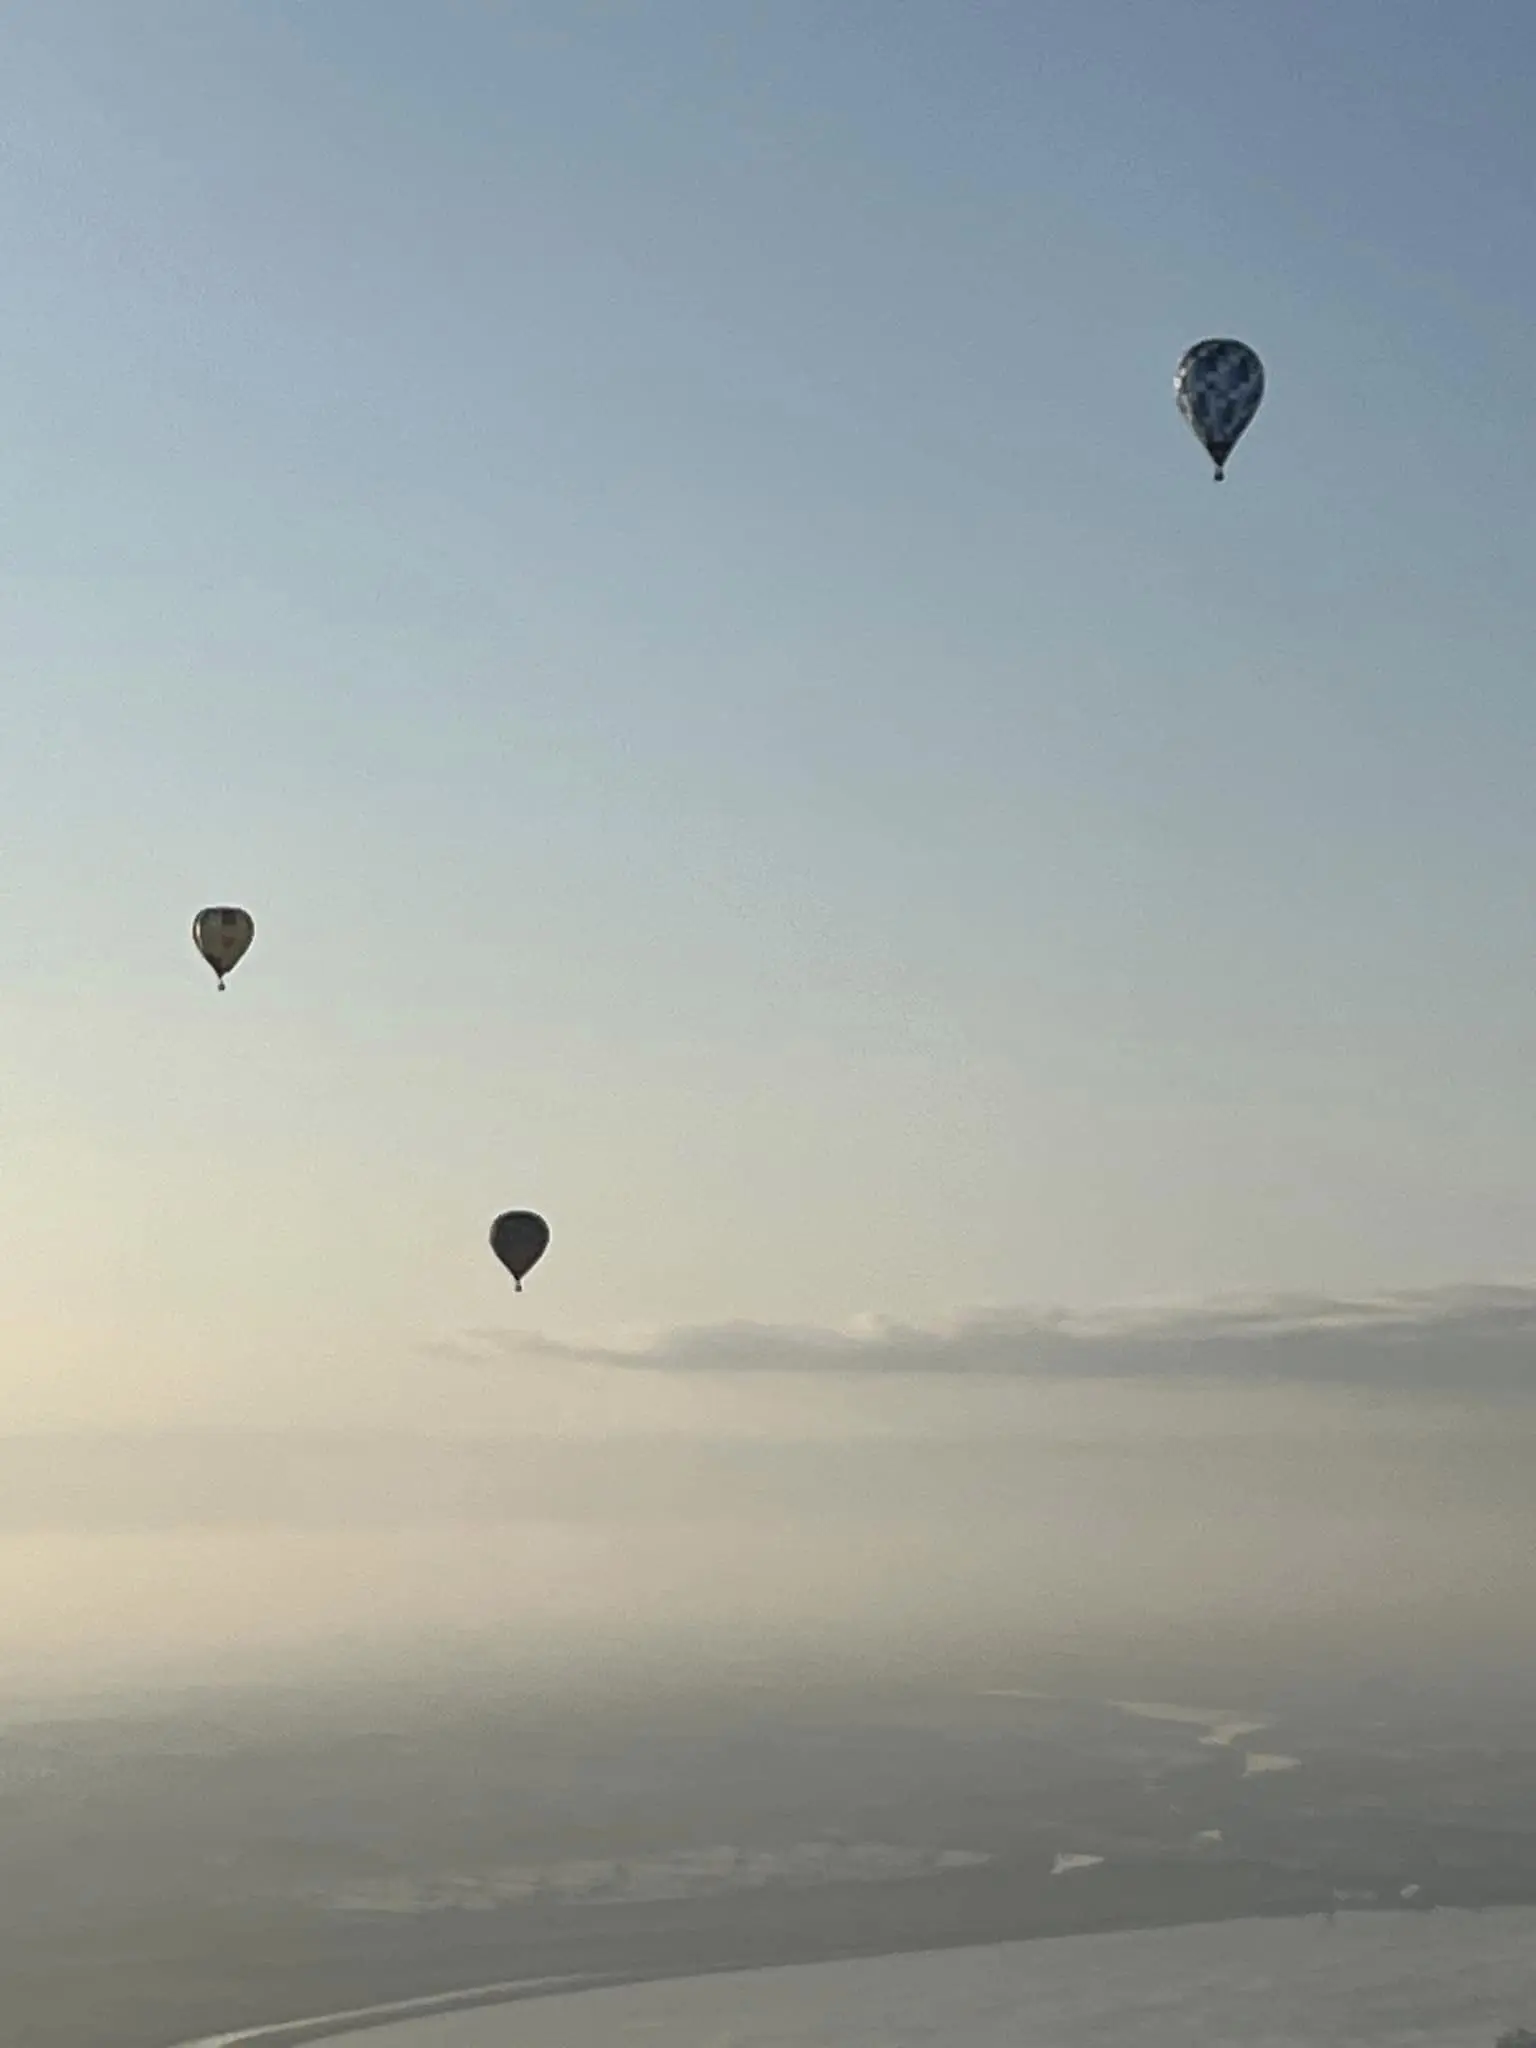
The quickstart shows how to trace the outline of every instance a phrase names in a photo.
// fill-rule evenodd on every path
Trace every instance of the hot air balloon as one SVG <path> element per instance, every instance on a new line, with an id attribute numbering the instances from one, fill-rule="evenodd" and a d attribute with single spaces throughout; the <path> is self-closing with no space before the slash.
<path id="1" fill-rule="evenodd" d="M 225 978 L 245 955 L 254 938 L 254 921 L 244 909 L 229 907 L 216 907 L 202 910 L 193 921 L 193 940 L 199 952 L 215 973 L 219 990 L 225 988 Z"/>
<path id="2" fill-rule="evenodd" d="M 1256 414 L 1265 390 L 1265 372 L 1259 357 L 1247 344 L 1231 339 L 1205 339 L 1187 350 L 1176 370 L 1174 388 L 1178 409 L 1213 461 L 1216 482 L 1224 479 L 1225 463 Z"/>
<path id="3" fill-rule="evenodd" d="M 498 1216 L 491 1227 L 489 1242 L 495 1255 L 513 1276 L 517 1291 L 522 1292 L 522 1280 L 543 1255 L 550 1241 L 550 1230 L 543 1218 L 532 1212 L 511 1211 Z"/>

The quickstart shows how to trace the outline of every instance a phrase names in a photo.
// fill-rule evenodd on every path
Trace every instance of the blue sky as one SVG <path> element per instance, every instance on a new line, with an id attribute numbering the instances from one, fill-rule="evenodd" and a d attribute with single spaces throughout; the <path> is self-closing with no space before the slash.
<path id="1" fill-rule="evenodd" d="M 1035 4 L 443 4 L 47 4 L 8 20 L 0 312 L 0 874 L 0 1219 L 14 1246 L 0 1296 L 14 1422 L 354 1414 L 377 1399 L 430 1406 L 423 1346 L 516 1316 L 558 1340 L 742 1317 L 773 1323 L 1217 1290 L 1417 1285 L 1528 1273 L 1536 1217 L 1530 352 L 1536 22 L 1520 4 Z M 1219 491 L 1171 402 L 1178 353 L 1209 332 L 1248 338 L 1269 366 L 1266 406 Z M 483 1244 L 490 1215 L 526 1203 L 551 1216 L 555 1248 L 515 1308 Z M 189 947 L 195 909 L 244 901 L 259 938 L 222 999 Z"/>

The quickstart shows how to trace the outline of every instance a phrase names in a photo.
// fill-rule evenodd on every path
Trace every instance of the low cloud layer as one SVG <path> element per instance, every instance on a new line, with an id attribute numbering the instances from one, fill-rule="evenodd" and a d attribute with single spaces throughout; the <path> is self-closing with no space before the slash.
<path id="1" fill-rule="evenodd" d="M 1501 1286 L 1373 1297 L 1229 1301 L 1086 1315 L 985 1314 L 936 1330 L 872 1322 L 844 1330 L 708 1327 L 608 1349 L 488 1335 L 417 1366 L 441 1430 L 0 1436 L 0 1680 L 9 1672 L 228 1669 L 230 1659 L 316 1655 L 419 1663 L 419 1644 L 447 1640 L 518 1670 L 615 1667 L 616 1658 L 674 1672 L 721 1656 L 813 1669 L 1027 1669 L 1041 1646 L 1166 1650 L 1180 1641 L 1291 1673 L 1309 1658 L 1331 1671 L 1343 1655 L 1445 1670 L 1486 1649 L 1515 1666 L 1536 1660 L 1536 1290 Z M 581 1429 L 551 1427 L 553 1389 L 578 1392 Z"/>
<path id="2" fill-rule="evenodd" d="M 1536 1286 L 1483 1285 L 1346 1297 L 1294 1295 L 1155 1305 L 1089 1314 L 1021 1309 L 985 1312 L 931 1328 L 871 1318 L 841 1329 L 737 1323 L 677 1330 L 634 1348 L 581 1346 L 540 1338 L 507 1341 L 503 1332 L 472 1341 L 457 1354 L 489 1360 L 500 1353 L 668 1373 L 806 1373 L 831 1375 L 956 1376 L 1050 1380 L 1216 1380 L 1229 1383 L 1286 1384 L 1467 1397 L 1536 1394 Z"/>

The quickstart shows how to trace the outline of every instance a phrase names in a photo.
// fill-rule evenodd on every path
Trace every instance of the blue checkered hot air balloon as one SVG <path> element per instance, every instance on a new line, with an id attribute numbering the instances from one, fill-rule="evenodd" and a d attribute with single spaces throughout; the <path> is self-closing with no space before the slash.
<path id="1" fill-rule="evenodd" d="M 1226 460 L 1254 417 L 1265 392 L 1265 373 L 1261 360 L 1251 348 L 1238 340 L 1213 338 L 1200 341 L 1184 354 L 1175 373 L 1174 388 L 1178 409 L 1215 464 L 1215 481 L 1223 480 Z"/>

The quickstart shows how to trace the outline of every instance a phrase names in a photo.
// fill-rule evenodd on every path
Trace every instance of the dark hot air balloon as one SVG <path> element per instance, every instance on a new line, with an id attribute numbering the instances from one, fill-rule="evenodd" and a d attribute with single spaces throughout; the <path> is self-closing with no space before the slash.
<path id="1" fill-rule="evenodd" d="M 533 1212 L 511 1211 L 498 1216 L 491 1228 L 489 1242 L 494 1254 L 512 1275 L 517 1291 L 521 1292 L 523 1279 L 543 1255 L 550 1241 L 550 1230 L 543 1218 Z"/>
<path id="2" fill-rule="evenodd" d="M 1222 481 L 1227 459 L 1256 414 L 1265 390 L 1265 371 L 1257 354 L 1241 341 L 1212 338 L 1197 343 L 1184 354 L 1176 370 L 1174 389 L 1179 411 L 1213 461 L 1216 481 Z"/>
<path id="3" fill-rule="evenodd" d="M 197 949 L 216 975 L 218 988 L 222 991 L 225 986 L 225 978 L 245 955 L 254 937 L 254 921 L 246 910 L 232 907 L 216 907 L 202 910 L 193 921 L 192 933 Z"/>

